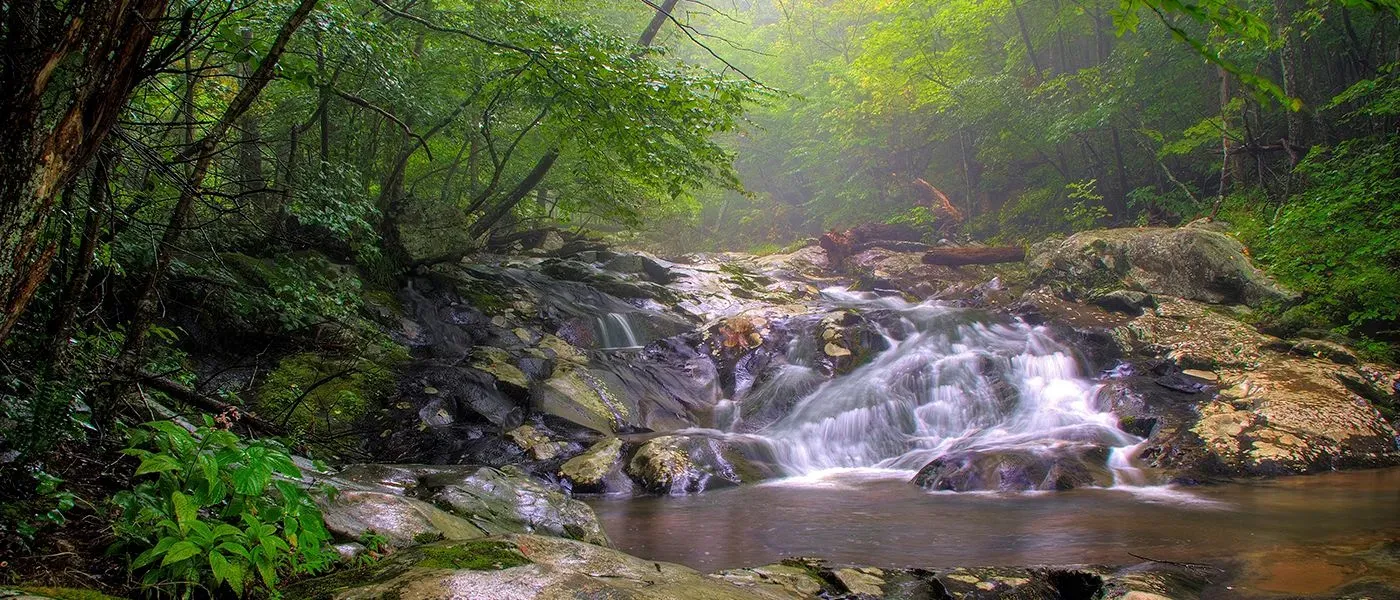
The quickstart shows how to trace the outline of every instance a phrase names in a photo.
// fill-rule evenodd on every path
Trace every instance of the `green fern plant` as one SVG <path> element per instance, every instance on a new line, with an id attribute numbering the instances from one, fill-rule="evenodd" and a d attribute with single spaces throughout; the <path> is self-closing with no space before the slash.
<path id="1" fill-rule="evenodd" d="M 202 426 L 192 432 L 171 421 L 150 422 L 130 432 L 130 447 L 123 452 L 140 460 L 135 475 L 141 482 L 113 497 L 122 514 L 116 525 L 118 553 L 135 554 L 129 565 L 153 594 L 189 598 L 199 588 L 211 595 L 225 586 L 241 598 L 260 588 L 273 589 L 282 576 L 319 572 L 335 562 L 321 513 L 307 493 L 295 482 L 302 474 L 285 450 L 274 442 L 258 440 L 244 443 L 237 435 L 217 427 L 213 419 L 206 417 Z"/>

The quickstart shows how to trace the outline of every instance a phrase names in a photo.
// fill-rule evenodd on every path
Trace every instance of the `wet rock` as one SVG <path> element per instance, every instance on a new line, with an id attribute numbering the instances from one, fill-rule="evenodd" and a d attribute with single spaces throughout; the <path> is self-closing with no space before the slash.
<path id="1" fill-rule="evenodd" d="M 984 568 L 959 568 L 940 573 L 937 577 L 944 587 L 948 596 L 956 600 L 980 600 L 986 598 L 1013 598 L 1031 600 L 1048 600 L 1061 598 L 1058 592 L 1042 573 L 1022 568 L 988 567 Z"/>
<path id="2" fill-rule="evenodd" d="M 1156 312 L 1144 314 L 1113 332 L 1129 354 L 1166 358 L 1158 373 L 1177 382 L 1205 383 L 1184 375 L 1176 366 L 1202 370 L 1217 378 L 1218 394 L 1197 394 L 1194 399 L 1159 403 L 1133 416 L 1157 419 L 1155 430 L 1141 457 L 1153 466 L 1175 471 L 1184 481 L 1200 481 L 1223 477 L 1293 474 L 1340 468 L 1400 464 L 1395 431 L 1362 388 L 1346 383 L 1364 380 L 1367 373 L 1380 370 L 1370 366 L 1341 364 L 1329 359 L 1291 352 L 1292 345 L 1258 332 L 1243 323 L 1193 302 L 1172 299 L 1164 301 Z M 1158 396 L 1139 385 L 1136 390 L 1146 397 Z M 1179 410 L 1183 401 L 1189 410 Z"/>
<path id="3" fill-rule="evenodd" d="M 575 492 L 590 493 L 608 492 L 606 482 L 609 476 L 617 470 L 622 457 L 623 442 L 615 437 L 610 437 L 596 443 L 583 453 L 564 463 L 559 470 L 559 474 L 571 483 Z"/>
<path id="4" fill-rule="evenodd" d="M 409 466 L 381 464 L 358 464 L 347 466 L 334 474 L 337 482 L 348 482 L 365 489 L 385 491 L 402 495 L 414 493 L 419 483 L 419 474 Z"/>
<path id="5" fill-rule="evenodd" d="M 566 442 L 556 441 L 551 439 L 541 431 L 530 425 L 523 425 L 507 432 L 505 436 L 536 460 L 549 460 L 568 449 L 570 445 Z"/>
<path id="6" fill-rule="evenodd" d="M 1085 231 L 1059 242 L 1041 244 L 1032 249 L 1030 264 L 1037 282 L 1065 284 L 1082 295 L 1104 288 L 1121 287 L 1218 304 L 1242 303 L 1252 306 L 1293 301 L 1295 295 L 1268 278 L 1250 263 L 1241 244 L 1224 234 L 1200 228 L 1134 228 Z"/>
<path id="7" fill-rule="evenodd" d="M 1188 394 L 1195 394 L 1206 390 L 1207 386 L 1200 381 L 1183 373 L 1173 373 L 1155 378 L 1154 383 L 1168 389 Z"/>
<path id="8" fill-rule="evenodd" d="M 367 547 L 357 542 L 345 542 L 332 545 L 332 549 L 341 561 L 346 563 L 353 564 L 363 557 L 368 557 L 369 551 Z"/>
<path id="9" fill-rule="evenodd" d="M 634 412 L 625 399 L 600 373 L 587 369 L 577 368 L 560 373 L 534 388 L 531 395 L 532 408 L 542 413 L 556 416 L 602 433 L 613 433 L 630 420 Z"/>
<path id="10" fill-rule="evenodd" d="M 366 600 L 390 597 L 406 600 L 490 599 L 495 600 L 575 600 L 579 598 L 625 598 L 631 600 L 793 600 L 810 596 L 791 594 L 776 583 L 762 583 L 743 587 L 719 577 L 706 576 L 683 566 L 639 559 L 608 548 L 565 539 L 517 534 L 490 539 L 458 543 L 440 543 L 399 552 L 369 567 L 298 583 L 283 591 L 287 600 Z"/>
<path id="11" fill-rule="evenodd" d="M 327 529 L 338 538 L 351 541 L 360 539 L 364 534 L 371 531 L 385 537 L 390 545 L 400 548 L 438 539 L 467 540 L 485 537 L 486 531 L 470 522 L 420 500 L 383 492 L 349 490 L 340 492 L 328 498 L 321 498 L 319 503 Z"/>
<path id="12" fill-rule="evenodd" d="M 512 387 L 518 390 L 526 390 L 531 386 L 530 378 L 515 364 L 516 362 L 509 352 L 504 349 L 486 346 L 480 346 L 472 349 L 472 366 L 488 373 L 495 377 L 498 382 Z"/>
<path id="13" fill-rule="evenodd" d="M 869 569 L 842 568 L 834 570 L 833 577 L 850 593 L 858 596 L 879 597 L 884 596 L 882 587 L 885 583 L 884 579 L 879 576 L 884 574 L 878 569 Z"/>
<path id="14" fill-rule="evenodd" d="M 1310 339 L 1303 339 L 1296 342 L 1288 349 L 1292 352 L 1302 356 L 1307 356 L 1325 359 L 1343 365 L 1353 365 L 1360 362 L 1356 355 L 1344 346 L 1335 342 Z"/>
<path id="15" fill-rule="evenodd" d="M 1196 600 L 1211 582 L 1211 578 L 1220 575 L 1214 568 L 1173 565 L 1162 563 L 1144 563 L 1115 571 L 1103 581 L 1100 598 L 1104 600 Z"/>
<path id="16" fill-rule="evenodd" d="M 652 439 L 641 446 L 629 461 L 626 471 L 644 489 L 650 492 L 677 495 L 700 492 L 712 488 L 756 481 L 777 475 L 777 470 L 770 463 L 745 456 L 735 444 L 729 441 L 702 435 L 670 435 Z"/>
<path id="17" fill-rule="evenodd" d="M 1134 316 L 1141 315 L 1145 310 L 1156 307 L 1156 300 L 1151 295 L 1141 292 L 1126 290 L 1116 290 L 1096 297 L 1092 302 L 1105 310 L 1129 314 Z"/>
<path id="18" fill-rule="evenodd" d="M 1023 450 L 1005 450 L 981 452 L 963 452 L 941 456 L 922 468 L 911 482 L 930 490 L 969 491 L 989 490 L 996 491 L 1061 490 L 1112 483 L 1112 476 L 1106 470 L 1107 449 L 1099 447 L 1063 447 L 1039 451 Z"/>
<path id="19" fill-rule="evenodd" d="M 430 494 L 433 502 L 448 509 L 453 514 L 467 519 L 480 528 L 493 534 L 510 533 L 534 533 L 558 536 L 606 546 L 610 544 L 591 508 L 583 503 L 568 497 L 558 490 L 544 486 L 518 470 L 483 467 L 472 471 L 449 468 L 423 476 L 422 485 Z"/>
<path id="20" fill-rule="evenodd" d="M 669 268 L 652 258 L 641 254 L 624 254 L 611 259 L 604 264 L 603 268 L 613 272 L 638 275 L 646 277 L 651 282 L 664 285 L 672 282 L 675 278 Z"/>

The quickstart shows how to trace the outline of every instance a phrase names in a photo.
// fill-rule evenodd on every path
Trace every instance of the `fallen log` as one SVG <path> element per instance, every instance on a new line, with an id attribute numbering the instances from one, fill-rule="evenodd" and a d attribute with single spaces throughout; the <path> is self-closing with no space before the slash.
<path id="1" fill-rule="evenodd" d="M 853 249 L 856 253 L 875 248 L 880 248 L 890 250 L 897 252 L 925 252 L 936 248 L 927 244 L 913 241 L 891 240 L 873 240 L 864 242 L 854 245 Z"/>
<path id="2" fill-rule="evenodd" d="M 960 247 L 938 248 L 930 251 L 925 254 L 922 260 L 923 264 L 951 266 L 1020 262 L 1025 259 L 1025 251 L 1023 247 L 1014 246 L 1010 247 Z"/>
<path id="3" fill-rule="evenodd" d="M 237 423 L 265 433 L 280 433 L 282 428 L 254 414 L 243 411 L 237 407 L 223 401 L 200 393 L 168 378 L 143 373 L 138 379 L 141 384 L 163 393 L 175 400 L 196 407 L 209 414 L 237 414 Z"/>

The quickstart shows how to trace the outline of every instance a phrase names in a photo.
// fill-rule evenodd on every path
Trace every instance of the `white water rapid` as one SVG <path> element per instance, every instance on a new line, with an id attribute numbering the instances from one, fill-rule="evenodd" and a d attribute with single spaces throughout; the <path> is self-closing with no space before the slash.
<path id="1" fill-rule="evenodd" d="M 773 380 L 753 390 L 749 396 L 799 391 L 803 394 L 787 415 L 763 431 L 785 472 L 798 475 L 840 468 L 917 470 L 937 458 L 954 453 L 1014 452 L 1049 455 L 1066 448 L 1108 448 L 1115 484 L 1143 484 L 1142 474 L 1131 464 L 1141 439 L 1119 430 L 1116 417 L 1095 402 L 1099 386 L 1083 374 L 1070 350 L 1051 338 L 1044 329 L 1019 322 L 989 322 L 973 312 L 932 303 L 912 304 L 897 299 L 830 289 L 823 294 L 833 307 L 892 311 L 897 325 L 883 332 L 890 347 L 850 373 L 824 382 L 799 358 L 810 349 L 789 348 L 788 362 Z"/>

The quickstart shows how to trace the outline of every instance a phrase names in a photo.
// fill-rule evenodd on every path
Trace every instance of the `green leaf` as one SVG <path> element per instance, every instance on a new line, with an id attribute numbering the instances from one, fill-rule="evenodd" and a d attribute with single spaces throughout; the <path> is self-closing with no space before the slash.
<path id="1" fill-rule="evenodd" d="M 197 520 L 197 512 L 198 508 L 189 497 L 178 491 L 171 493 L 171 500 L 177 523 L 182 531 L 187 531 L 192 523 Z"/>
<path id="2" fill-rule="evenodd" d="M 180 463 L 167 454 L 156 453 L 144 456 L 135 473 L 138 476 L 147 474 L 178 470 L 181 469 Z"/>
<path id="3" fill-rule="evenodd" d="M 230 542 L 223 542 L 217 546 L 218 549 L 238 556 L 246 560 L 250 560 L 251 556 L 248 548 L 242 544 Z"/>
<path id="4" fill-rule="evenodd" d="M 216 551 L 208 553 L 208 561 L 216 582 L 221 583 L 227 581 L 231 581 L 235 575 L 229 562 L 225 556 Z"/>
<path id="5" fill-rule="evenodd" d="M 180 539 L 173 537 L 162 537 L 155 546 L 147 550 L 141 554 L 132 562 L 132 569 L 139 569 L 149 564 L 159 557 L 172 547 Z"/>
<path id="6" fill-rule="evenodd" d="M 181 541 L 171 546 L 169 550 L 165 553 L 164 558 L 161 563 L 162 567 L 185 560 L 198 554 L 202 551 L 198 546 L 191 542 L 187 541 Z"/>

